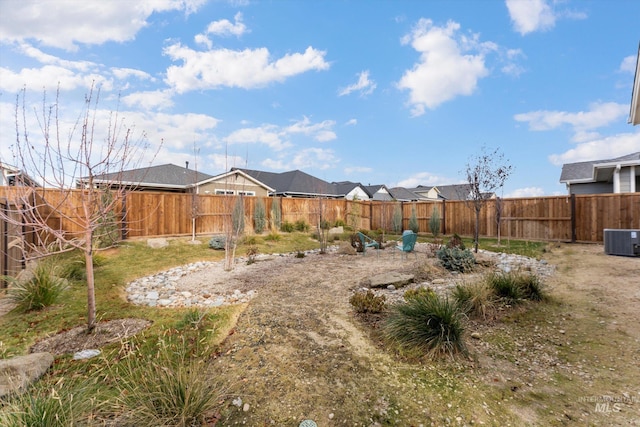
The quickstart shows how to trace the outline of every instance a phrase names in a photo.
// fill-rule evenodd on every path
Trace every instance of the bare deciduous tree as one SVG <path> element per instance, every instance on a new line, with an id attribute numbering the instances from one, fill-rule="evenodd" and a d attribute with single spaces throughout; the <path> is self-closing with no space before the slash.
<path id="1" fill-rule="evenodd" d="M 476 254 L 478 250 L 479 236 L 479 222 L 481 209 L 497 190 L 503 187 L 505 182 L 511 174 L 513 169 L 498 148 L 489 152 L 483 147 L 480 153 L 471 157 L 465 168 L 466 179 L 469 186 L 469 192 L 466 198 L 467 205 L 471 207 L 475 212 L 474 247 Z"/>
<path id="2" fill-rule="evenodd" d="M 121 229 L 124 211 L 123 198 L 125 191 L 133 187 L 131 182 L 124 186 L 123 172 L 135 161 L 140 162 L 147 145 L 145 135 L 134 139 L 134 129 L 125 125 L 117 110 L 106 113 L 98 108 L 101 90 L 91 87 L 84 100 L 82 112 L 68 131 L 60 114 L 60 94 L 58 89 L 54 105 L 48 105 L 45 91 L 41 109 L 33 109 L 40 133 L 31 133 L 30 117 L 27 113 L 26 88 L 16 96 L 16 141 L 12 146 L 15 166 L 33 179 L 16 182 L 10 196 L 17 209 L 9 215 L 0 212 L 1 219 L 10 223 L 17 224 L 31 231 L 32 239 L 22 239 L 24 260 L 38 259 L 57 253 L 79 250 L 84 254 L 87 286 L 87 330 L 92 333 L 96 320 L 96 308 L 93 257 L 97 242 L 105 246 L 117 238 Z"/>

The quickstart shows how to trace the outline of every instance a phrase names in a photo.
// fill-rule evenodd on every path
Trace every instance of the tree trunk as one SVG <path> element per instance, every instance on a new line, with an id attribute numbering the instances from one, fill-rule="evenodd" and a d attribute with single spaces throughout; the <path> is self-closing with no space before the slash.
<path id="1" fill-rule="evenodd" d="M 87 248 L 85 250 L 85 258 L 87 282 L 87 300 L 88 314 L 87 319 L 88 333 L 92 333 L 95 327 L 96 312 L 95 297 L 94 271 L 93 268 L 93 255 L 91 243 L 89 239 Z"/>
<path id="2" fill-rule="evenodd" d="M 475 214 L 475 222 L 474 243 L 474 250 L 476 254 L 478 252 L 479 236 L 479 225 L 480 213 L 480 209 L 476 209 Z"/>

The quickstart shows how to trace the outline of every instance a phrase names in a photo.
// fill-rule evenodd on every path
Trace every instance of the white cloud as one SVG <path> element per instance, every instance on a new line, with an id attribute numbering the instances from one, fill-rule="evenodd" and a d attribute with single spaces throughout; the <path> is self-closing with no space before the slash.
<path id="1" fill-rule="evenodd" d="M 429 172 L 419 172 L 405 179 L 398 182 L 397 186 L 403 187 L 410 188 L 416 187 L 420 185 L 427 186 L 436 186 L 440 184 L 445 185 L 452 184 L 456 184 L 460 182 L 460 178 L 453 179 L 442 176 L 437 175 Z"/>
<path id="2" fill-rule="evenodd" d="M 127 95 L 122 98 L 123 103 L 129 107 L 138 106 L 145 110 L 152 110 L 157 109 L 162 110 L 173 106 L 172 93 L 169 91 L 158 90 L 154 91 L 138 92 Z"/>
<path id="3" fill-rule="evenodd" d="M 426 108 L 433 109 L 443 103 L 461 95 L 470 95 L 476 91 L 478 80 L 488 75 L 488 71 L 485 65 L 485 53 L 496 48 L 494 43 L 480 43 L 475 35 L 467 36 L 458 34 L 460 24 L 450 21 L 443 27 L 435 26 L 431 20 L 421 19 L 411 33 L 402 39 L 403 44 L 411 43 L 412 47 L 420 53 L 420 61 L 410 70 L 406 71 L 397 85 L 401 89 L 405 89 L 410 91 L 409 103 L 412 107 L 412 116 L 418 116 L 424 114 Z"/>
<path id="4" fill-rule="evenodd" d="M 634 74 L 636 70 L 636 66 L 637 56 L 633 55 L 624 58 L 620 65 L 619 71 Z"/>
<path id="5" fill-rule="evenodd" d="M 345 126 L 352 126 L 357 125 L 357 119 L 354 118 L 349 120 L 345 123 Z"/>
<path id="6" fill-rule="evenodd" d="M 545 195 L 544 190 L 540 187 L 526 187 L 524 188 L 516 189 L 507 194 L 504 195 L 505 198 L 517 198 L 536 197 L 540 197 Z"/>
<path id="7" fill-rule="evenodd" d="M 614 158 L 640 151 L 640 130 L 639 132 L 619 134 L 602 138 L 579 144 L 575 147 L 561 154 L 554 154 L 549 156 L 549 159 L 552 164 L 559 166 L 568 163 Z"/>
<path id="8" fill-rule="evenodd" d="M 377 85 L 374 80 L 369 80 L 369 70 L 359 73 L 357 82 L 342 89 L 338 93 L 339 96 L 347 95 L 355 91 L 359 91 L 361 96 L 369 95 L 376 89 Z"/>
<path id="9" fill-rule="evenodd" d="M 515 30 L 522 35 L 537 31 L 544 31 L 554 27 L 556 20 L 556 16 L 546 0 L 506 0 L 506 5 Z"/>
<path id="10" fill-rule="evenodd" d="M 311 123 L 309 118 L 305 116 L 302 120 L 298 121 L 284 129 L 285 134 L 302 134 L 313 137 L 316 140 L 320 142 L 325 142 L 333 140 L 337 138 L 336 134 L 331 130 L 335 124 L 335 121 L 327 120 L 314 124 Z"/>
<path id="11" fill-rule="evenodd" d="M 32 58 L 43 64 L 50 65 L 56 65 L 61 67 L 84 72 L 91 70 L 95 70 L 98 66 L 96 63 L 89 61 L 73 61 L 65 60 L 55 56 L 45 53 L 39 49 L 27 43 L 20 43 L 18 47 L 20 53 L 30 58 Z"/>
<path id="12" fill-rule="evenodd" d="M 291 163 L 294 169 L 298 169 L 313 168 L 323 170 L 335 167 L 339 160 L 336 157 L 334 151 L 330 149 L 312 148 L 307 148 L 296 153 Z"/>
<path id="13" fill-rule="evenodd" d="M 246 26 L 242 21 L 242 13 L 238 12 L 234 17 L 235 23 L 231 23 L 229 20 L 225 19 L 217 21 L 211 22 L 207 28 L 207 34 L 213 34 L 219 36 L 228 36 L 233 35 L 238 37 L 244 34 L 247 30 Z"/>
<path id="14" fill-rule="evenodd" d="M 172 65 L 167 70 L 166 82 L 180 93 L 192 90 L 214 89 L 225 86 L 249 89 L 263 87 L 273 82 L 281 82 L 290 77 L 312 70 L 325 70 L 329 68 L 329 64 L 324 60 L 325 52 L 309 47 L 302 53 L 288 54 L 274 61 L 270 57 L 269 51 L 265 48 L 239 50 L 217 49 L 205 51 L 197 51 L 184 46 L 178 43 L 166 47 L 163 52 L 174 61 L 182 61 L 182 65 Z"/>
<path id="15" fill-rule="evenodd" d="M 34 40 L 45 45 L 73 51 L 77 50 L 79 44 L 100 44 L 110 41 L 121 42 L 132 40 L 138 31 L 148 25 L 147 20 L 153 13 L 175 10 L 184 11 L 188 14 L 197 10 L 206 0 L 175 0 L 107 1 L 88 1 L 66 0 L 49 1 L 33 0 L 23 0 L 19 2 L 14 2 L 2 8 L 3 23 L 0 27 L 0 41 L 19 42 L 27 40 Z"/>
<path id="16" fill-rule="evenodd" d="M 257 143 L 266 145 L 272 149 L 278 151 L 291 146 L 291 142 L 282 139 L 283 134 L 278 126 L 266 124 L 259 127 L 238 129 L 227 136 L 224 140 L 229 144 L 252 143 Z"/>
<path id="17" fill-rule="evenodd" d="M 24 68 L 17 73 L 7 68 L 0 67 L 0 90 L 12 93 L 18 93 L 23 87 L 32 88 L 45 88 L 49 90 L 53 90 L 59 87 L 61 91 L 73 90 L 77 88 L 83 88 L 87 89 L 93 86 L 100 86 L 103 90 L 108 91 L 112 90 L 113 86 L 113 82 L 105 76 L 94 73 L 83 74 L 77 73 L 69 69 L 54 65 L 47 65 L 41 68 Z"/>
<path id="18" fill-rule="evenodd" d="M 552 111 L 542 110 L 514 115 L 514 119 L 519 122 L 528 122 L 530 130 L 539 131 L 553 130 L 567 125 L 573 128 L 574 134 L 573 141 L 581 142 L 599 135 L 592 130 L 607 126 L 620 120 L 628 114 L 628 105 L 611 102 L 605 103 L 595 103 L 591 104 L 588 111 L 584 111 L 573 113 L 558 111 Z"/>
<path id="19" fill-rule="evenodd" d="M 282 160 L 276 160 L 268 158 L 264 160 L 263 160 L 261 164 L 263 166 L 268 169 L 284 171 L 288 169 L 290 169 L 288 165 L 281 159 Z"/>
<path id="20" fill-rule="evenodd" d="M 119 80 L 125 80 L 130 77 L 134 77 L 141 80 L 146 80 L 155 81 L 155 79 L 149 74 L 141 70 L 134 69 L 128 68 L 117 68 L 113 67 L 111 70 L 112 74 Z"/>
<path id="21" fill-rule="evenodd" d="M 345 167 L 344 169 L 344 173 L 348 175 L 360 173 L 369 173 L 373 172 L 374 169 L 370 167 L 356 166 L 352 166 L 354 167 Z"/>

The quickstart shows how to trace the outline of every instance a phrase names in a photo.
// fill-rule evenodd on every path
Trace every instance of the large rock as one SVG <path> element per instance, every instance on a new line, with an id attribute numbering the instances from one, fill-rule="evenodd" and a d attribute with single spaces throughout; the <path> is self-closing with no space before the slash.
<path id="1" fill-rule="evenodd" d="M 363 286 L 367 286 L 371 288 L 386 288 L 390 285 L 392 285 L 397 289 L 405 286 L 409 284 L 414 282 L 415 276 L 411 274 L 407 274 L 395 272 L 388 272 L 377 275 L 365 280 L 361 283 Z"/>
<path id="2" fill-rule="evenodd" d="M 345 242 L 341 242 L 337 250 L 338 255 L 339 254 L 346 255 L 357 255 L 356 249 L 352 247 L 349 243 Z"/>
<path id="3" fill-rule="evenodd" d="M 168 246 L 169 244 L 167 239 L 165 238 L 151 238 L 147 240 L 147 243 L 148 247 L 155 249 L 163 248 Z"/>
<path id="4" fill-rule="evenodd" d="M 34 353 L 23 356 L 19 356 L 9 359 L 0 359 L 0 398 L 13 393 L 20 393 L 24 391 L 28 385 L 34 382 L 48 370 L 52 365 L 54 361 L 54 357 L 51 353 L 43 352 L 41 353 Z"/>

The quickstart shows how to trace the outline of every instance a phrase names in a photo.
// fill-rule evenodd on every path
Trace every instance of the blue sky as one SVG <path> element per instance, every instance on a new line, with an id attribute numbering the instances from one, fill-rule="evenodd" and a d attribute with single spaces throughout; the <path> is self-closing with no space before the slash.
<path id="1" fill-rule="evenodd" d="M 483 148 L 499 148 L 515 170 L 503 189 L 506 197 L 565 194 L 565 187 L 558 182 L 562 163 L 617 157 L 640 150 L 640 127 L 627 124 L 640 31 L 640 0 L 337 1 L 240 1 L 162 0 L 154 1 L 0 0 L 0 161 L 15 163 L 10 150 L 15 140 L 15 96 L 25 86 L 32 141 L 38 130 L 30 108 L 42 104 L 44 88 L 49 102 L 54 102 L 56 87 L 60 86 L 61 129 L 68 132 L 92 83 L 100 87 L 99 119 L 116 108 L 128 126 L 145 135 L 150 145 L 144 160 L 154 163 L 196 164 L 199 170 L 215 175 L 233 166 L 277 172 L 298 169 L 332 182 L 346 180 L 391 186 L 441 185 L 461 182 L 466 163 Z"/>

